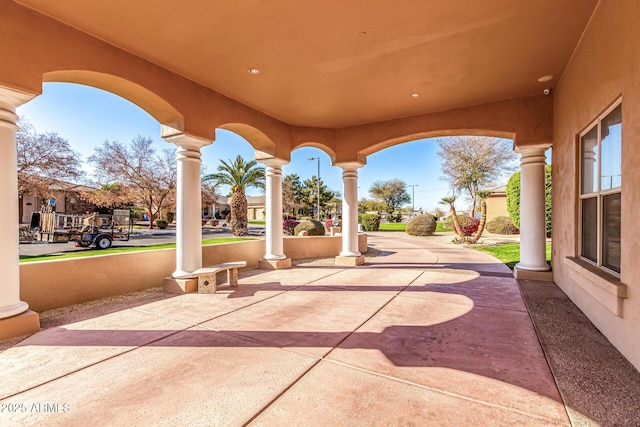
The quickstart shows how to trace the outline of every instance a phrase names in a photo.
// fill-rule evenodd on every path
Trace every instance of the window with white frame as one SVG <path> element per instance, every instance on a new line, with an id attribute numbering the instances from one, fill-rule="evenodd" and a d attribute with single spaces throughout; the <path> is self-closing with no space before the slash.
<path id="1" fill-rule="evenodd" d="M 619 100 L 592 124 L 593 125 L 580 136 L 580 200 L 579 251 L 582 258 L 600 267 L 620 275 L 621 245 L 621 191 L 622 107 Z"/>

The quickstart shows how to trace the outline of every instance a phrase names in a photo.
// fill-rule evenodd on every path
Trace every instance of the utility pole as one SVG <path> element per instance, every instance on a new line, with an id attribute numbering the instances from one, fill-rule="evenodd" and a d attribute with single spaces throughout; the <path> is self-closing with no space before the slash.
<path id="1" fill-rule="evenodd" d="M 408 187 L 412 187 L 412 209 L 411 213 L 410 218 L 412 218 L 415 211 L 415 187 L 420 185 L 415 184 L 413 185 L 408 185 Z"/>
<path id="2" fill-rule="evenodd" d="M 320 158 L 318 157 L 311 157 L 307 159 L 310 160 L 317 160 L 317 216 L 318 222 L 320 219 Z"/>

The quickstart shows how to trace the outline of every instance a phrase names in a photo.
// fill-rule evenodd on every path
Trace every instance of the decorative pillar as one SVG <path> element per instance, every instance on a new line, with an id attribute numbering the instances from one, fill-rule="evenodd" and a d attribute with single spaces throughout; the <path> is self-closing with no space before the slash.
<path id="1" fill-rule="evenodd" d="M 291 259 L 286 257 L 283 250 L 282 195 L 282 173 L 281 166 L 289 162 L 285 160 L 274 158 L 260 159 L 261 163 L 265 164 L 266 168 L 265 185 L 266 183 L 265 195 L 266 225 L 265 240 L 266 252 L 264 258 L 259 261 L 259 269 L 283 269 L 291 267 Z"/>
<path id="2" fill-rule="evenodd" d="M 6 88 L 0 86 L 0 173 L 2 177 L 0 181 L 0 198 L 4 205 L 0 222 L 0 235 L 4 236 L 3 243 L 0 247 L 0 269 L 3 275 L 0 285 L 0 340 L 37 332 L 40 328 L 38 314 L 30 310 L 28 304 L 20 299 L 20 276 L 18 235 L 19 231 L 19 217 L 17 171 L 16 124 L 18 117 L 15 113 L 15 108 L 33 98 L 32 95 Z"/>
<path id="3" fill-rule="evenodd" d="M 194 280 L 192 273 L 202 267 L 202 233 L 201 216 L 202 212 L 201 199 L 201 155 L 200 148 L 213 142 L 185 134 L 178 134 L 165 137 L 166 141 L 177 146 L 176 156 L 177 160 L 176 241 L 176 269 L 170 278 L 165 279 L 165 290 L 171 292 L 191 292 L 197 290 L 197 278 Z"/>
<path id="4" fill-rule="evenodd" d="M 514 274 L 517 279 L 543 280 L 552 280 L 550 268 L 546 261 L 546 244 L 545 181 L 545 152 L 551 145 L 545 144 L 517 147 L 516 151 L 521 154 L 521 182 L 520 205 L 520 262 L 516 265 Z"/>
<path id="5" fill-rule="evenodd" d="M 364 256 L 358 251 L 358 210 L 357 203 L 358 199 L 357 192 L 357 169 L 364 165 L 354 162 L 351 163 L 336 164 L 343 169 L 343 191 L 342 214 L 342 250 L 336 260 L 336 265 L 351 266 L 355 266 L 364 264 Z"/>

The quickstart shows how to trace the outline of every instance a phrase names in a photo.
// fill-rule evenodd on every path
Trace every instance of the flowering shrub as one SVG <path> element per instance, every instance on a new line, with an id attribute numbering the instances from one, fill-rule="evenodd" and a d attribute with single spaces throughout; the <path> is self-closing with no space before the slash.
<path id="1" fill-rule="evenodd" d="M 295 228 L 299 223 L 298 221 L 291 219 L 287 219 L 283 221 L 283 230 L 284 234 L 289 235 L 294 235 L 294 232 Z"/>
<path id="2" fill-rule="evenodd" d="M 458 215 L 458 219 L 461 229 L 462 233 L 466 236 L 471 236 L 477 231 L 480 221 L 477 219 L 465 216 Z"/>

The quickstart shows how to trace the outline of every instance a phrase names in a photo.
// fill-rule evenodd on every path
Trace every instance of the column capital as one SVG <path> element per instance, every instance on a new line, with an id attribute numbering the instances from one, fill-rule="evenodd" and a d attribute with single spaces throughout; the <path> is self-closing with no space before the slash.
<path id="1" fill-rule="evenodd" d="M 272 157 L 273 158 L 265 158 L 257 159 L 259 163 L 261 163 L 269 167 L 273 167 L 277 168 L 289 163 L 289 160 Z"/>
<path id="2" fill-rule="evenodd" d="M 528 145 L 516 146 L 514 150 L 517 153 L 521 154 L 522 157 L 526 157 L 543 155 L 548 149 L 552 147 L 552 142 L 546 142 L 542 143 Z"/>
<path id="3" fill-rule="evenodd" d="M 12 106 L 15 108 L 29 101 L 37 96 L 37 94 L 33 94 L 23 91 L 6 87 L 4 86 L 0 86 L 0 104 L 4 104 Z"/>
<path id="4" fill-rule="evenodd" d="M 203 146 L 209 145 L 213 143 L 213 141 L 203 138 L 197 137 L 192 135 L 181 133 L 183 134 L 175 134 L 167 136 L 163 136 L 163 139 L 168 142 L 176 145 L 181 148 L 189 150 L 200 150 Z"/>
<path id="5" fill-rule="evenodd" d="M 360 168 L 366 165 L 364 163 L 356 162 L 340 162 L 333 165 L 341 168 L 345 171 L 355 171 L 359 168 Z"/>

